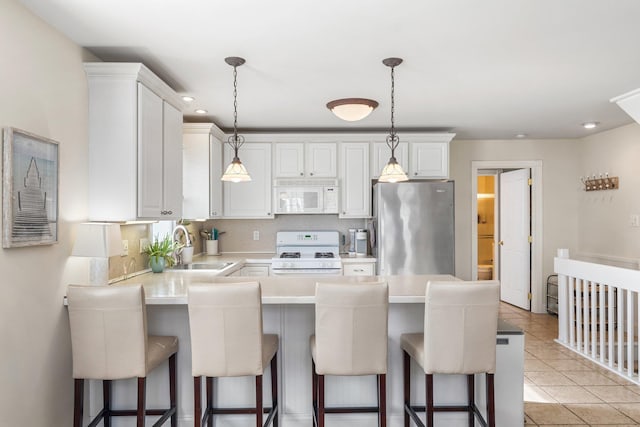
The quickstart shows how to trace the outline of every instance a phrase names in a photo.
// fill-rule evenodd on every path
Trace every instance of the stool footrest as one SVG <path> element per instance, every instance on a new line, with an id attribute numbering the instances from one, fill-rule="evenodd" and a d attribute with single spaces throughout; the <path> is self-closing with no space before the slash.
<path id="1" fill-rule="evenodd" d="M 435 406 L 433 408 L 433 412 L 473 412 L 478 422 L 484 427 L 488 424 L 475 404 L 471 406 L 467 405 L 457 405 Z M 405 404 L 405 410 L 419 427 L 423 427 L 425 426 L 418 417 L 417 412 L 426 412 L 426 406 L 410 405 Z"/>
<path id="2" fill-rule="evenodd" d="M 251 407 L 252 408 L 206 408 L 206 412 L 213 414 L 255 414 L 256 412 L 255 408 Z M 263 407 L 263 413 L 269 413 L 273 409 L 269 407 Z M 277 411 L 277 406 L 276 409 Z"/>
<path id="3" fill-rule="evenodd" d="M 324 410 L 325 413 L 375 413 L 379 412 L 380 408 L 376 406 L 374 407 L 325 407 Z"/>

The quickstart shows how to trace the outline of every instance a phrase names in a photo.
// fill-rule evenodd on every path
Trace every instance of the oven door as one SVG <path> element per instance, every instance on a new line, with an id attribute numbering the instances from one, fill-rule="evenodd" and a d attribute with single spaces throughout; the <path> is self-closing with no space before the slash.
<path id="1" fill-rule="evenodd" d="M 290 268 L 286 268 L 281 269 L 277 268 L 271 268 L 271 276 L 293 276 L 297 275 L 299 276 L 322 275 L 342 275 L 342 268 L 322 268 L 316 269 L 306 268 L 300 269 Z"/>
<path id="2" fill-rule="evenodd" d="M 309 213 L 324 213 L 324 202 L 323 204 L 324 194 L 323 187 L 290 187 L 274 187 L 274 194 L 275 214 L 282 214 Z"/>

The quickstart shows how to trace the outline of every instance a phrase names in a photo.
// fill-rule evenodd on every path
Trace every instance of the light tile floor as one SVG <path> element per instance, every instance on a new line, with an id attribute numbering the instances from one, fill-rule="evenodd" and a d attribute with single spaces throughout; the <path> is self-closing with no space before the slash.
<path id="1" fill-rule="evenodd" d="M 640 387 L 589 361 L 553 341 L 557 336 L 557 317 L 549 314 L 534 314 L 503 303 L 500 309 L 500 314 L 502 318 L 522 328 L 525 332 L 525 375 L 524 382 L 525 426 L 563 427 L 568 426 L 591 426 L 595 427 L 608 426 L 640 426 Z"/>

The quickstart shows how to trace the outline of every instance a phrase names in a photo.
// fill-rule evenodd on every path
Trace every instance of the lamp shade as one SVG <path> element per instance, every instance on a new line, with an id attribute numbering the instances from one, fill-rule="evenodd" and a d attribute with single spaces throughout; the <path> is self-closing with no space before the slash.
<path id="1" fill-rule="evenodd" d="M 245 167 L 237 157 L 229 165 L 221 178 L 222 181 L 229 181 L 234 183 L 251 181 L 251 178 L 247 171 Z"/>
<path id="2" fill-rule="evenodd" d="M 365 118 L 378 106 L 378 102 L 370 99 L 360 98 L 346 98 L 329 102 L 326 106 L 330 110 L 339 118 L 346 121 L 357 121 Z"/>
<path id="3" fill-rule="evenodd" d="M 407 181 L 408 177 L 402 168 L 397 162 L 395 158 L 392 157 L 384 168 L 378 180 L 380 182 L 387 182 L 394 183 L 398 182 Z"/>
<path id="4" fill-rule="evenodd" d="M 77 234 L 72 253 L 73 256 L 107 258 L 118 255 L 122 252 L 122 239 L 119 224 L 111 223 L 96 223 L 80 223 Z"/>

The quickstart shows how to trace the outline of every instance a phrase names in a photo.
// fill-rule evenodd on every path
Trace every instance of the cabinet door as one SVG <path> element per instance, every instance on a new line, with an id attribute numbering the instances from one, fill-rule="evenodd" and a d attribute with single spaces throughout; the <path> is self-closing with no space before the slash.
<path id="1" fill-rule="evenodd" d="M 304 143 L 275 143 L 275 164 L 274 177 L 279 178 L 300 177 L 304 176 Z"/>
<path id="2" fill-rule="evenodd" d="M 369 143 L 365 142 L 357 143 L 341 143 L 340 165 L 341 187 L 341 199 L 340 218 L 359 218 L 370 217 L 371 208 L 370 204 L 371 198 L 371 184 L 369 170 Z"/>
<path id="3" fill-rule="evenodd" d="M 182 113 L 177 109 L 165 101 L 163 105 L 163 205 L 161 213 L 161 219 L 179 219 L 182 217 L 183 183 L 182 134 Z"/>
<path id="4" fill-rule="evenodd" d="M 223 142 L 217 138 L 212 136 L 210 146 L 210 159 L 209 164 L 210 170 L 209 183 L 210 194 L 209 201 L 209 218 L 221 218 L 223 214 L 223 201 L 222 197 L 223 191 L 223 187 L 221 179 L 223 172 Z"/>
<path id="5" fill-rule="evenodd" d="M 210 125 L 200 124 L 184 124 L 183 130 L 183 217 L 187 219 L 200 219 L 209 217 L 209 197 L 202 197 L 209 193 L 210 178 L 209 151 Z M 217 159 L 221 164 L 221 158 Z"/>
<path id="6" fill-rule="evenodd" d="M 448 178 L 449 156 L 448 143 L 444 142 L 415 142 L 411 144 L 411 165 L 409 178 Z"/>
<path id="7" fill-rule="evenodd" d="M 163 100 L 143 85 L 138 82 L 138 217 L 145 218 L 160 218 L 163 208 Z M 117 164 L 112 166 L 117 169 Z"/>
<path id="8" fill-rule="evenodd" d="M 237 183 L 223 182 L 224 202 L 224 217 L 229 218 L 273 218 L 271 207 L 272 196 L 271 185 L 271 143 L 252 143 L 248 142 L 243 145 L 239 152 L 239 156 L 251 177 L 253 181 Z M 233 157 L 233 152 L 228 145 L 224 148 L 225 166 L 229 164 Z"/>
<path id="9" fill-rule="evenodd" d="M 391 157 L 391 151 L 386 143 L 377 142 L 373 144 L 372 168 L 371 173 L 372 178 L 378 178 Z M 407 174 L 409 169 L 408 158 L 409 144 L 406 142 L 401 142 L 395 151 L 395 156 L 397 161 Z"/>
<path id="10" fill-rule="evenodd" d="M 305 167 L 307 176 L 312 177 L 330 177 L 335 178 L 337 175 L 337 148 L 336 143 L 306 143 L 306 162 Z"/>

